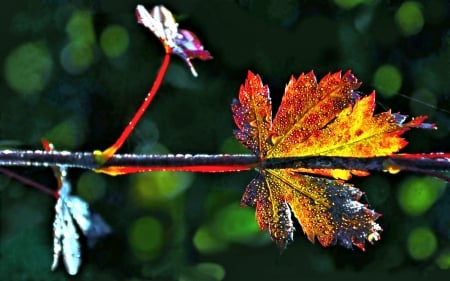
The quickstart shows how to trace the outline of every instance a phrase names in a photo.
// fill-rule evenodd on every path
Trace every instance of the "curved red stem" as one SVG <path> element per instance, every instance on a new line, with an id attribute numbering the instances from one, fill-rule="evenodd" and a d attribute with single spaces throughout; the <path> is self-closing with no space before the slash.
<path id="1" fill-rule="evenodd" d="M 114 144 L 105 150 L 101 154 L 102 158 L 102 162 L 105 162 L 111 158 L 121 147 L 129 136 L 148 107 L 158 90 L 162 82 L 168 68 L 168 66 L 170 61 L 171 51 L 167 49 L 162 63 L 162 64 L 155 80 L 151 88 L 143 102 L 131 120 L 121 134 Z"/>

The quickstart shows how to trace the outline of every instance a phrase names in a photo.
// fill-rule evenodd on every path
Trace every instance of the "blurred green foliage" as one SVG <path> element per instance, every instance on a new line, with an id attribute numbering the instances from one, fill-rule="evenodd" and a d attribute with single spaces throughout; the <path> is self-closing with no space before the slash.
<path id="1" fill-rule="evenodd" d="M 56 148 L 62 147 L 65 149 L 72 149 L 80 146 L 85 140 L 85 119 L 79 117 L 75 115 L 75 116 L 62 120 L 45 133 L 44 137 L 52 142 Z"/>
<path id="2" fill-rule="evenodd" d="M 154 259 L 160 254 L 161 249 L 164 242 L 164 231 L 163 227 L 160 222 L 156 219 L 150 216 L 144 216 L 146 217 L 141 217 L 135 221 L 133 223 L 130 228 L 128 237 L 130 245 L 135 255 L 141 260 L 146 261 Z"/>
<path id="3" fill-rule="evenodd" d="M 410 97 L 410 104 L 409 106 L 411 111 L 411 115 L 417 116 L 422 115 L 426 115 L 430 118 L 435 118 L 437 102 L 436 94 L 427 89 L 421 88 L 413 92 Z M 426 102 L 424 105 L 424 100 Z"/>
<path id="4" fill-rule="evenodd" d="M 419 260 L 423 260 L 428 258 L 433 255 L 437 248 L 437 239 L 434 233 L 430 228 L 426 227 L 420 227 L 414 229 L 409 233 L 407 241 L 408 251 L 410 255 L 413 259 Z"/>
<path id="5" fill-rule="evenodd" d="M 156 205 L 165 205 L 172 200 L 182 195 L 186 189 L 190 187 L 195 177 L 196 174 L 185 172 L 155 171 L 157 172 L 136 174 L 131 176 L 132 183 L 131 188 L 131 196 L 134 200 L 134 203 L 144 208 L 152 208 Z M 155 143 L 150 148 L 147 146 L 143 146 L 137 147 L 136 151 L 139 153 L 158 154 L 168 154 L 169 150 L 162 145 Z"/>
<path id="6" fill-rule="evenodd" d="M 385 97 L 389 97 L 393 96 L 398 93 L 401 87 L 402 83 L 402 76 L 399 70 L 395 66 L 391 65 L 383 65 L 376 69 L 374 76 L 373 81 L 374 86 L 378 93 L 379 93 Z"/>
<path id="7" fill-rule="evenodd" d="M 35 95 L 43 91 L 51 75 L 53 63 L 48 50 L 45 45 L 41 43 L 29 42 L 19 46 L 6 57 L 6 61 L 4 65 L 4 77 L 9 86 L 17 93 L 29 98 L 29 95 Z"/>
<path id="8" fill-rule="evenodd" d="M 436 262 L 440 269 L 446 270 L 450 269 L 450 250 L 448 249 L 447 249 L 443 251 L 442 252 L 438 257 L 436 260 Z"/>
<path id="9" fill-rule="evenodd" d="M 103 51 L 108 57 L 113 58 L 119 57 L 125 52 L 129 45 L 129 40 L 128 33 L 126 29 L 119 25 L 112 25 L 105 28 L 102 32 L 100 36 L 100 44 Z"/>
<path id="10" fill-rule="evenodd" d="M 80 175 L 77 181 L 76 189 L 77 195 L 78 195 L 91 204 L 98 200 L 100 200 L 106 195 L 107 189 L 105 178 L 101 175 L 87 171 Z"/>
<path id="11" fill-rule="evenodd" d="M 219 281 L 224 279 L 225 275 L 225 270 L 221 265 L 213 263 L 200 263 L 195 266 L 188 267 L 183 270 L 178 278 L 179 281 L 194 281 L 198 280 L 213 281 Z"/>
<path id="12" fill-rule="evenodd" d="M 346 9 L 350 9 L 354 8 L 358 5 L 363 4 L 369 4 L 374 1 L 370 0 L 335 0 L 334 2 L 341 8 Z"/>
<path id="13" fill-rule="evenodd" d="M 407 36 L 414 35 L 421 31 L 423 27 L 424 23 L 424 18 L 421 9 L 421 3 L 414 1 L 404 1 L 399 8 L 396 13 L 395 18 L 398 25 L 402 34 Z"/>
<path id="14" fill-rule="evenodd" d="M 45 136 L 61 150 L 91 151 L 108 147 L 123 129 L 151 86 L 163 57 L 163 49 L 157 39 L 135 21 L 134 8 L 139 3 L 149 7 L 163 3 L 181 20 L 180 27 L 194 31 L 215 58 L 210 62 L 193 61 L 200 76 L 193 79 L 183 61 L 174 57 L 162 86 L 144 118 L 120 152 L 161 153 L 247 153 L 232 136 L 233 124 L 229 104 L 235 98 L 248 69 L 260 74 L 264 82 L 270 85 L 273 105 L 278 106 L 288 78 L 313 69 L 318 77 L 334 71 L 351 69 L 362 82 L 361 92 L 368 93 L 375 88 L 380 109 L 412 115 L 429 115 L 429 121 L 438 124 L 438 131 L 412 131 L 405 134 L 410 143 L 405 152 L 450 151 L 450 3 L 446 0 L 400 1 L 330 0 L 326 1 L 224 0 L 148 1 L 79 1 L 22 0 L 3 3 L 1 22 L 2 82 L 0 86 L 0 139 L 3 147 L 40 148 L 40 138 Z M 369 280 L 377 272 L 393 278 L 405 277 L 411 280 L 423 274 L 448 273 L 449 265 L 449 226 L 444 223 L 450 212 L 450 204 L 441 203 L 450 191 L 445 183 L 410 174 L 377 174 L 364 178 L 355 178 L 351 181 L 366 193 L 366 202 L 383 216 L 379 221 L 384 229 L 381 241 L 366 247 L 366 252 L 350 251 L 340 247 L 326 248 L 309 243 L 297 223 L 294 242 L 281 256 L 265 232 L 260 232 L 254 219 L 254 209 L 239 207 L 240 197 L 253 173 L 199 174 L 161 172 L 119 177 L 110 177 L 72 169 L 69 173 L 77 194 L 85 199 L 112 227 L 113 233 L 90 248 L 83 244 L 83 267 L 74 280 L 252 280 L 312 279 L 327 273 L 338 279 L 352 277 Z M 0 175 L 0 280 L 68 280 L 62 266 L 51 273 L 53 199 L 39 192 Z M 18 169 L 18 173 L 50 187 L 56 186 L 51 170 L 38 168 Z"/>
<path id="15" fill-rule="evenodd" d="M 433 205 L 446 189 L 445 183 L 441 180 L 429 177 L 407 177 L 401 184 L 399 188 L 398 195 L 398 200 L 400 205 L 404 212 L 410 215 L 415 216 L 424 214 Z"/>
<path id="16" fill-rule="evenodd" d="M 88 69 L 93 62 L 95 54 L 94 55 L 96 40 L 96 36 L 94 32 L 93 20 L 91 12 L 88 10 L 74 10 L 70 18 L 66 25 L 66 30 L 68 38 L 68 41 L 65 47 L 61 50 L 60 57 L 60 61 L 63 68 L 68 72 L 72 74 L 79 74 Z"/>

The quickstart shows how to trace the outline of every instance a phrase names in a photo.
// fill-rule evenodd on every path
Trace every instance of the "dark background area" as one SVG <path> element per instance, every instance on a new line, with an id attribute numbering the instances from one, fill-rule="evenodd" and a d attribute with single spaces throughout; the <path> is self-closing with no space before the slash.
<path id="1" fill-rule="evenodd" d="M 200 76 L 194 79 L 181 59 L 173 57 L 162 86 L 144 118 L 120 152 L 155 153 L 241 153 L 246 151 L 232 137 L 233 124 L 230 106 L 249 70 L 259 74 L 270 87 L 273 105 L 277 107 L 290 76 L 313 70 L 318 79 L 329 72 L 351 69 L 363 84 L 359 91 L 367 94 L 377 89 L 378 112 L 388 110 L 414 116 L 429 115 L 429 121 L 438 125 L 438 131 L 414 130 L 405 134 L 410 143 L 405 152 L 450 151 L 450 4 L 446 0 L 413 1 L 378 1 L 211 0 L 160 1 L 89 1 L 39 0 L 2 3 L 0 22 L 0 63 L 2 72 L 0 83 L 0 148 L 41 149 L 40 139 L 45 136 L 60 150 L 89 151 L 109 147 L 127 123 L 151 86 L 163 57 L 163 47 L 153 35 L 135 21 L 134 10 L 138 3 L 149 8 L 162 3 L 174 13 L 181 27 L 195 32 L 214 57 L 212 61 L 192 61 Z M 74 169 L 69 171 L 75 193 L 85 199 L 112 227 L 113 233 L 90 248 L 83 242 L 83 263 L 78 275 L 72 278 L 65 273 L 62 263 L 54 273 L 50 271 L 52 255 L 52 225 L 55 199 L 0 174 L 0 280 L 271 280 L 353 279 L 407 278 L 412 280 L 436 277 L 450 278 L 450 192 L 444 183 L 424 176 L 405 173 L 394 175 L 376 173 L 366 178 L 355 178 L 350 181 L 366 193 L 364 201 L 383 216 L 378 220 L 384 230 L 381 241 L 367 245 L 365 252 L 345 249 L 339 246 L 324 248 L 307 240 L 298 224 L 293 243 L 281 255 L 266 233 L 257 231 L 252 208 L 239 208 L 240 196 L 255 172 L 217 174 L 159 173 L 114 177 Z M 52 188 L 57 186 L 50 168 L 16 168 L 15 172 Z M 427 234 L 414 241 L 411 234 L 419 228 Z M 406 207 L 410 205 L 421 210 L 415 213 Z M 429 254 L 419 258 L 413 254 L 418 252 Z"/>

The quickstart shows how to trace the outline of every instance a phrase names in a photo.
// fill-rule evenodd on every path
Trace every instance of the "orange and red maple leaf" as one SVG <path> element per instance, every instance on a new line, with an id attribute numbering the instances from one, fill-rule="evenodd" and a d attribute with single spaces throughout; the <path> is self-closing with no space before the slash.
<path id="1" fill-rule="evenodd" d="M 361 84 L 349 70 L 343 75 L 339 72 L 327 75 L 318 83 L 313 72 L 301 74 L 298 79 L 291 78 L 287 86 L 277 113 L 272 122 L 272 111 L 269 90 L 262 82 L 259 76 L 249 72 L 245 84 L 241 86 L 238 100 L 234 101 L 232 105 L 234 120 L 238 128 L 234 133 L 238 140 L 253 152 L 262 160 L 273 158 L 308 156 L 370 157 L 391 155 L 408 144 L 400 135 L 411 127 L 430 127 L 421 124 L 426 117 L 419 117 L 405 124 L 406 117 L 389 111 L 374 116 L 375 93 L 361 98 L 354 90 Z M 291 213 L 296 217 L 309 240 L 313 242 L 317 239 L 324 247 L 338 243 L 350 249 L 354 245 L 364 250 L 365 240 L 372 242 L 378 240 L 382 229 L 375 221 L 380 215 L 358 201 L 363 193 L 352 185 L 344 182 L 353 175 L 367 175 L 368 171 L 358 170 L 289 168 L 285 169 L 269 169 L 260 167 L 256 178 L 248 185 L 241 201 L 242 205 L 256 207 L 256 217 L 261 229 L 268 229 L 272 238 L 282 250 L 293 238 L 294 228 Z"/>

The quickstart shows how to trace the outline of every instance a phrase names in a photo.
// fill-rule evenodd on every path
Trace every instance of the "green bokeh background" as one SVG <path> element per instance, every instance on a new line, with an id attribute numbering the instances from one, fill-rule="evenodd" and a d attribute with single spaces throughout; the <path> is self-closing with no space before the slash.
<path id="1" fill-rule="evenodd" d="M 162 3 L 174 12 L 182 28 L 194 31 L 214 57 L 211 62 L 193 61 L 200 76 L 194 79 L 183 61 L 174 57 L 159 93 L 121 152 L 158 153 L 239 153 L 246 151 L 232 138 L 233 124 L 229 104 L 236 96 L 248 69 L 260 74 L 271 89 L 273 105 L 277 106 L 289 77 L 313 69 L 318 77 L 334 71 L 351 69 L 363 83 L 360 92 L 369 93 L 376 88 L 379 111 L 389 109 L 411 115 L 427 115 L 440 129 L 436 131 L 412 131 L 405 134 L 411 144 L 403 151 L 413 152 L 450 151 L 450 4 L 445 0 L 413 1 L 352 0 L 319 1 L 270 0 L 105 1 L 30 0 L 2 3 L 0 22 L 2 41 L 0 48 L 0 148 L 40 149 L 40 137 L 48 137 L 59 150 L 91 151 L 108 147 L 127 123 L 151 86 L 163 57 L 163 48 L 155 37 L 135 22 L 134 9 L 139 2 L 149 8 Z M 0 174 L 0 280 L 257 280 L 308 280 L 320 277 L 371 279 L 404 277 L 412 279 L 434 276 L 450 277 L 450 192 L 447 184 L 423 176 L 404 173 L 395 175 L 375 174 L 366 178 L 356 178 L 351 181 L 366 192 L 365 202 L 384 215 L 378 220 L 384 229 L 382 240 L 366 247 L 366 252 L 335 247 L 327 248 L 309 243 L 297 223 L 294 243 L 281 255 L 266 233 L 257 231 L 252 209 L 239 208 L 240 196 L 255 172 L 219 174 L 159 173 L 113 177 L 72 169 L 70 173 L 75 193 L 84 198 L 112 227 L 113 233 L 89 249 L 83 242 L 83 263 L 79 275 L 70 278 L 61 266 L 54 272 L 50 271 L 52 252 L 52 227 L 54 199 Z M 16 168 L 18 173 L 53 188 L 56 184 L 50 169 L 32 168 Z M 420 240 L 435 237 L 428 248 Z M 420 192 L 429 187 L 433 192 Z"/>

